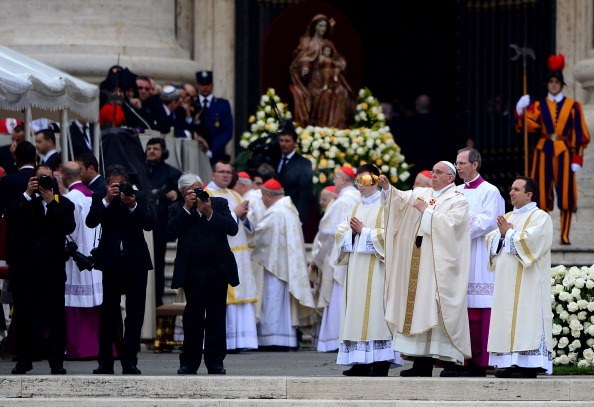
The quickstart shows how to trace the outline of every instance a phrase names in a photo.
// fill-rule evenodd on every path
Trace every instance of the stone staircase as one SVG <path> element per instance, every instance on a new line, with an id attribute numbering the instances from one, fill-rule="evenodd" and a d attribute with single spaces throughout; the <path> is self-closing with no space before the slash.
<path id="1" fill-rule="evenodd" d="M 176 247 L 177 247 L 175 242 L 171 242 L 167 244 L 167 248 L 165 260 L 165 286 L 163 298 L 163 304 L 170 304 L 175 302 L 177 295 L 176 290 L 170 288 L 173 274 L 174 265 L 174 261 L 176 253 Z"/>
<path id="2" fill-rule="evenodd" d="M 592 406 L 591 388 L 594 380 L 590 378 L 549 377 L 532 380 L 484 379 L 409 378 L 403 379 L 397 377 L 375 378 L 316 377 L 230 376 L 215 377 L 209 376 L 180 377 L 162 376 L 66 376 L 62 377 L 48 376 L 0 376 L 0 405 L 43 406 L 121 406 L 358 406 L 478 406 L 501 407 L 532 406 L 581 407 Z"/>

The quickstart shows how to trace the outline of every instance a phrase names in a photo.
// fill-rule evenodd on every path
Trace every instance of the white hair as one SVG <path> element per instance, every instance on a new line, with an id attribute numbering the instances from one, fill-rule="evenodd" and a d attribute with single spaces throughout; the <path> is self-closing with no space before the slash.
<path id="1" fill-rule="evenodd" d="M 198 175 L 187 172 L 184 172 L 180 177 L 178 181 L 178 189 L 181 193 L 182 192 L 187 188 L 191 186 L 195 183 L 197 182 L 201 185 L 202 184 L 202 180 L 201 179 Z"/>
<path id="2" fill-rule="evenodd" d="M 238 183 L 243 185 L 247 187 L 251 187 L 252 183 L 252 180 L 250 179 L 239 177 L 238 176 L 237 183 Z"/>

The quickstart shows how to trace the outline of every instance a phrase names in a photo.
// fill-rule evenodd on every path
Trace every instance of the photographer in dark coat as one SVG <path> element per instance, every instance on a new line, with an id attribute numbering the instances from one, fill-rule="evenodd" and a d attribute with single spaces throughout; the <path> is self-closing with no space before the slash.
<path id="1" fill-rule="evenodd" d="M 234 287 L 239 284 L 237 265 L 228 243 L 227 235 L 235 236 L 238 232 L 238 225 L 231 215 L 226 198 L 210 197 L 204 190 L 195 191 L 203 184 L 199 177 L 193 174 L 185 173 L 178 180 L 178 189 L 183 197 L 183 202 L 177 202 L 169 207 L 168 229 L 171 239 L 178 239 L 172 286 L 173 289 L 183 287 L 187 301 L 183 316 L 184 341 L 178 374 L 196 374 L 204 352 L 204 361 L 209 374 L 226 374 L 223 363 L 226 354 L 226 302 L 228 284 Z"/>
<path id="2" fill-rule="evenodd" d="M 95 268 L 103 272 L 103 301 L 101 308 L 99 335 L 99 367 L 92 372 L 96 374 L 114 374 L 113 344 L 117 343 L 123 329 L 123 341 L 120 354 L 123 374 L 141 374 L 137 366 L 137 355 L 140 350 L 140 339 L 144 316 L 148 270 L 153 268 L 147 244 L 144 238 L 143 230 L 150 231 L 154 226 L 154 214 L 144 192 L 133 190 L 128 180 L 128 174 L 123 166 L 115 164 L 107 168 L 105 175 L 107 186 L 107 194 L 94 194 L 92 205 L 86 219 L 86 225 L 91 228 L 101 225 L 101 235 L 96 255 Z M 126 320 L 123 328 L 120 308 L 120 294 L 126 295 Z"/>
<path id="3" fill-rule="evenodd" d="M 11 374 L 24 374 L 33 368 L 32 361 L 43 357 L 42 337 L 47 328 L 47 355 L 52 374 L 66 374 L 63 364 L 65 347 L 65 284 L 66 280 L 64 247 L 66 242 L 66 236 L 75 230 L 74 204 L 66 198 L 53 194 L 58 192 L 52 177 L 52 170 L 44 165 L 38 168 L 33 176 L 28 180 L 27 189 L 12 202 L 6 213 L 7 225 L 7 257 L 13 293 L 15 318 L 19 320 L 16 332 L 16 344 L 17 362 Z"/>

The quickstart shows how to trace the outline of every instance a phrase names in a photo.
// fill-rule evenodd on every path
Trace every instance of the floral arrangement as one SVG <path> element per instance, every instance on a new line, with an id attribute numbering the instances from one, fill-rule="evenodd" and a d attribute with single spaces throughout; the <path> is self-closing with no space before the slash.
<path id="1" fill-rule="evenodd" d="M 332 177 L 336 169 L 342 166 L 350 166 L 355 168 L 364 163 L 372 163 L 378 166 L 390 179 L 393 184 L 402 187 L 410 175 L 407 164 L 386 123 L 384 114 L 378 101 L 366 87 L 358 93 L 354 127 L 350 129 L 339 129 L 315 126 L 297 127 L 296 131 L 299 136 L 298 152 L 311 161 L 314 173 L 314 187 L 317 192 L 332 183 Z M 273 100 L 284 119 L 290 120 L 292 116 L 286 104 L 282 103 L 273 89 L 269 89 L 261 98 L 255 115 L 249 117 L 250 130 L 243 133 L 240 140 L 240 146 L 245 149 L 254 141 L 268 136 L 278 130 L 279 124 L 273 105 Z"/>
<path id="2" fill-rule="evenodd" d="M 554 365 L 574 365 L 580 368 L 594 367 L 594 267 L 572 267 L 568 269 L 562 265 L 551 268 L 551 283 L 552 289 L 551 298 L 553 313 L 553 325 L 552 329 L 554 344 Z"/>

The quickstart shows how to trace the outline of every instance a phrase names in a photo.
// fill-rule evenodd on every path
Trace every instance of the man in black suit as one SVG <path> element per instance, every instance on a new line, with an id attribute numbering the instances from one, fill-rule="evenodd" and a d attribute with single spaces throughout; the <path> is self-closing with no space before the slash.
<path id="1" fill-rule="evenodd" d="M 77 157 L 83 153 L 92 153 L 93 147 L 94 128 L 87 122 L 82 123 L 77 120 L 73 120 L 69 127 L 69 137 L 72 148 L 73 156 Z M 69 160 L 73 159 L 69 152 Z"/>
<path id="2" fill-rule="evenodd" d="M 39 131 L 35 133 L 35 143 L 37 151 L 40 156 L 40 163 L 47 165 L 54 171 L 58 169 L 62 160 L 56 149 L 56 139 L 54 131 L 48 128 Z"/>
<path id="3" fill-rule="evenodd" d="M 28 182 L 33 173 L 34 168 L 37 156 L 35 147 L 30 142 L 25 141 L 15 147 L 15 158 L 18 169 L 16 173 L 8 175 L 0 179 L 0 217 L 4 212 L 12 203 L 16 199 L 26 190 Z"/>
<path id="4" fill-rule="evenodd" d="M 85 185 L 95 193 L 99 193 L 100 195 L 104 196 L 107 190 L 105 179 L 99 172 L 99 165 L 95 156 L 91 153 L 84 153 L 74 158 L 81 166 L 81 179 Z"/>
<path id="5" fill-rule="evenodd" d="M 204 361 L 209 374 L 226 374 L 223 363 L 226 353 L 226 302 L 228 284 L 234 287 L 239 284 L 237 265 L 228 243 L 227 235 L 235 236 L 238 231 L 238 225 L 231 215 L 226 198 L 196 196 L 195 189 L 203 183 L 198 176 L 186 173 L 181 176 L 178 182 L 178 189 L 184 198 L 182 202 L 177 202 L 169 207 L 169 215 L 168 228 L 171 239 L 178 239 L 172 284 L 172 288 L 183 287 L 187 301 L 183 316 L 184 341 L 178 374 L 196 374 L 204 352 Z"/>
<path id="6" fill-rule="evenodd" d="M 312 198 L 313 178 L 313 174 L 311 162 L 296 152 L 297 142 L 298 137 L 291 123 L 287 120 L 279 132 L 279 145 L 281 153 L 276 166 L 279 181 L 284 188 L 286 195 L 290 196 L 299 213 L 299 217 L 303 225 L 306 219 Z"/>
<path id="7" fill-rule="evenodd" d="M 11 134 L 11 143 L 7 145 L 0 147 L 0 167 L 3 167 L 8 175 L 15 173 L 18 169 L 14 155 L 15 150 L 17 145 L 22 143 L 25 139 L 25 130 L 23 125 L 16 125 Z"/>
<path id="8" fill-rule="evenodd" d="M 120 294 L 126 295 L 126 314 L 123 341 L 120 352 L 122 369 L 122 374 L 141 374 L 137 366 L 137 355 L 140 350 L 140 339 L 144 316 L 148 270 L 153 268 L 147 244 L 144 238 L 143 230 L 150 231 L 154 226 L 154 214 L 144 192 L 132 190 L 126 170 L 123 166 L 115 164 L 106 169 L 107 190 L 106 195 L 94 193 L 91 207 L 86 219 L 86 225 L 91 228 L 101 225 L 102 230 L 97 253 L 95 268 L 103 272 L 103 302 L 101 306 L 99 337 L 99 367 L 92 372 L 96 374 L 114 374 L 113 344 L 118 342 L 118 336 L 122 331 L 122 321 L 120 307 Z"/>
<path id="9" fill-rule="evenodd" d="M 65 285 L 66 279 L 64 249 L 67 235 L 75 230 L 74 204 L 66 198 L 54 194 L 54 189 L 41 182 L 41 175 L 47 176 L 51 187 L 52 171 L 46 165 L 37 170 L 36 176 L 30 178 L 25 191 L 12 203 L 7 211 L 7 256 L 13 296 L 15 317 L 19 320 L 16 332 L 16 344 L 17 362 L 11 374 L 24 374 L 33 368 L 32 361 L 43 356 L 42 339 L 46 328 L 48 333 L 47 348 L 48 359 L 52 374 L 66 374 L 63 364 L 65 347 Z"/>

